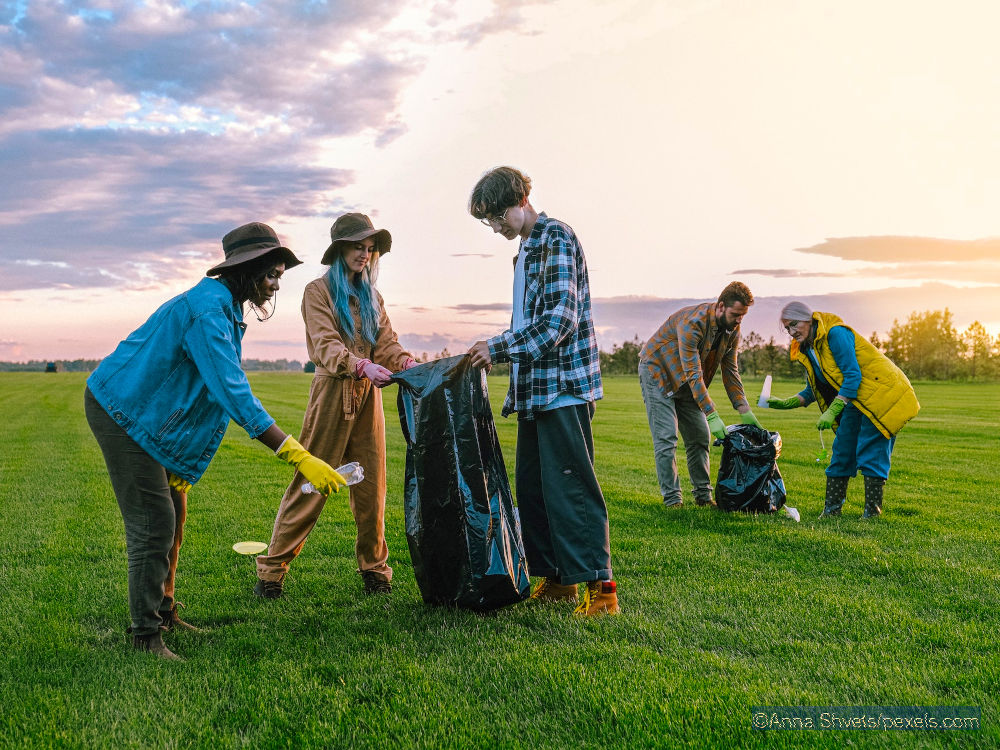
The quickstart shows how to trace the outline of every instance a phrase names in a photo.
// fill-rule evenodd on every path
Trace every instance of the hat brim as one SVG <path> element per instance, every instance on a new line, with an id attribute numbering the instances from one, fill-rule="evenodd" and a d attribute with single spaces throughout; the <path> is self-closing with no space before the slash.
<path id="1" fill-rule="evenodd" d="M 321 261 L 322 265 L 331 265 L 337 257 L 336 252 L 337 245 L 342 243 L 357 242 L 373 236 L 378 235 L 376 241 L 377 249 L 381 256 L 391 251 L 390 250 L 392 241 L 391 235 L 388 230 L 372 228 L 347 236 L 336 239 L 329 245 L 324 254 Z"/>
<path id="2" fill-rule="evenodd" d="M 279 254 L 284 262 L 286 271 L 302 263 L 289 248 L 282 246 L 272 246 L 260 248 L 242 253 L 229 258 L 206 271 L 206 276 L 212 276 L 217 275 L 226 269 L 238 266 L 257 259 L 272 253 Z"/>

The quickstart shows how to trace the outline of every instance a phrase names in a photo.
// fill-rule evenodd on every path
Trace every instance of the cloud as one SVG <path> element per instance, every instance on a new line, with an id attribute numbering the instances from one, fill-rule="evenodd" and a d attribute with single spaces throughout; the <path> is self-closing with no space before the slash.
<path id="1" fill-rule="evenodd" d="M 838 278 L 852 274 L 847 273 L 825 272 L 795 269 L 754 269 L 738 269 L 731 272 L 730 276 L 759 275 L 777 278 L 806 278 L 825 277 Z"/>
<path id="2" fill-rule="evenodd" d="M 451 335 L 439 333 L 423 334 L 399 332 L 398 336 L 401 344 L 416 357 L 421 357 L 425 353 L 432 356 L 446 349 L 455 353 L 462 353 L 468 348 L 469 342 L 462 342 Z"/>
<path id="3" fill-rule="evenodd" d="M 823 243 L 805 248 L 796 248 L 798 252 L 836 257 L 846 260 L 858 260 L 872 262 L 939 262 L 946 258 L 948 262 L 969 261 L 1000 261 L 1000 238 L 988 238 L 972 240 L 957 240 L 910 236 L 870 236 L 862 237 L 827 238 Z"/>
<path id="4" fill-rule="evenodd" d="M 437 44 L 469 42 L 470 19 L 461 2 L 384 1 L 309 3 L 275 0 L 263 3 L 222 0 L 210 4 L 162 1 L 142 3 L 107 0 L 89 8 L 56 0 L 6 4 L 0 14 L 0 170 L 16 178 L 0 181 L 0 261 L 17 266 L 5 289 L 116 287 L 135 289 L 164 284 L 203 269 L 219 258 L 220 239 L 226 231 L 246 221 L 314 217 L 349 208 L 341 197 L 355 179 L 353 172 L 330 163 L 324 155 L 338 138 L 365 138 L 381 148 L 408 130 L 398 108 L 408 85 L 420 74 Z M 517 29 L 524 19 L 497 3 L 488 34 Z M 408 20 L 401 30 L 392 28 L 404 14 Z"/>
<path id="5" fill-rule="evenodd" d="M 463 313 L 467 313 L 476 314 L 490 312 L 503 312 L 509 315 L 512 307 L 511 303 L 487 303 L 483 304 L 467 303 L 450 306 L 447 308 Z"/>
<path id="6" fill-rule="evenodd" d="M 755 275 L 777 278 L 862 278 L 905 279 L 915 281 L 947 281 L 959 283 L 977 283 L 1000 284 L 1000 237 L 971 240 L 957 240 L 910 236 L 871 236 L 864 237 L 828 238 L 822 243 L 806 248 L 796 248 L 797 252 L 836 258 L 846 261 L 867 263 L 862 267 L 833 271 L 817 268 L 807 269 L 785 268 L 757 268 L 737 269 L 732 272 L 733 276 Z"/>
<path id="7" fill-rule="evenodd" d="M 202 133 L 188 134 L 128 132 L 116 133 L 105 130 L 24 134 L 6 140 L 13 147 L 0 154 L 0 170 L 19 176 L 17 181 L 0 182 L 0 229 L 5 235 L 0 257 L 15 267 L 10 289 L 120 285 L 131 289 L 198 274 L 221 258 L 221 236 L 234 227 L 252 220 L 268 220 L 274 216 L 309 216 L 331 211 L 337 202 L 336 191 L 350 184 L 353 175 L 348 171 L 287 163 L 283 139 L 249 142 Z"/>

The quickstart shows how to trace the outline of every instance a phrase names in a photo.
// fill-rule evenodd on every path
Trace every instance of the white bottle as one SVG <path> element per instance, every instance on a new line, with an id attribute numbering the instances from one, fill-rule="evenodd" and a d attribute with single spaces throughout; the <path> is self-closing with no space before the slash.
<path id="1" fill-rule="evenodd" d="M 771 391 L 772 377 L 769 373 L 765 378 L 761 393 L 757 403 L 758 408 L 769 408 L 767 401 L 771 396 Z"/>
<path id="2" fill-rule="evenodd" d="M 356 484 L 360 482 L 364 479 L 364 471 L 358 462 L 351 462 L 335 469 L 345 480 L 348 486 Z M 311 483 L 306 482 L 302 487 L 302 491 L 307 494 L 318 492 Z"/>

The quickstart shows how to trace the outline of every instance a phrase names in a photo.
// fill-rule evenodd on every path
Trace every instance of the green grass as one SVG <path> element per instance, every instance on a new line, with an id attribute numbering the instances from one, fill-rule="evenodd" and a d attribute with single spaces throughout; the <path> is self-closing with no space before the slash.
<path id="1" fill-rule="evenodd" d="M 487 616 L 424 606 L 413 579 L 402 515 L 403 447 L 394 406 L 395 388 L 386 389 L 389 454 L 388 540 L 395 579 L 390 597 L 364 598 L 353 558 L 354 527 L 345 497 L 333 497 L 288 578 L 285 599 L 267 602 L 252 596 L 253 561 L 230 550 L 236 540 L 266 541 L 290 470 L 235 427 L 191 497 L 177 590 L 186 618 L 211 632 L 167 637 L 186 662 L 167 664 L 126 648 L 126 561 L 123 528 L 101 457 L 82 414 L 82 374 L 0 374 L 0 401 L 7 424 L 0 440 L 0 747 L 378 747 L 837 747 L 847 744 L 883 747 L 998 746 L 1000 583 L 997 546 L 1000 518 L 996 428 L 1000 422 L 1000 385 L 917 384 L 923 412 L 898 437 L 882 520 L 861 522 L 862 484 L 853 481 L 843 519 L 820 521 L 824 468 L 815 462 L 817 409 L 757 413 L 766 427 L 781 431 L 785 448 L 779 463 L 801 524 L 784 516 L 744 517 L 693 507 L 665 510 L 660 503 L 642 400 L 635 378 L 609 378 L 594 424 L 598 470 L 610 511 L 613 562 L 624 614 L 616 618 L 579 622 L 565 606 L 517 606 Z M 984 723 L 980 732 L 752 731 L 749 708 L 756 705 L 979 705 Z M 307 375 L 252 375 L 255 392 L 284 428 L 297 434 L 308 391 Z M 497 418 L 500 437 L 512 474 L 516 423 Z M 719 388 L 712 389 L 725 419 L 735 418 Z M 505 383 L 491 378 L 493 403 L 501 402 Z M 775 395 L 791 395 L 799 384 L 775 383 Z"/>

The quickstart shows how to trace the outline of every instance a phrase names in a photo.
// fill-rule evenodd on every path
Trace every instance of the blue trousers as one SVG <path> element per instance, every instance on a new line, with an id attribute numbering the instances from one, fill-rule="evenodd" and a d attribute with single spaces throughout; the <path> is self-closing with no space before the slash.
<path id="1" fill-rule="evenodd" d="M 890 471 L 891 455 L 896 437 L 886 438 L 867 417 L 849 402 L 842 411 L 832 449 L 832 459 L 825 473 L 831 477 L 854 477 L 859 471 L 862 475 L 887 479 Z"/>

